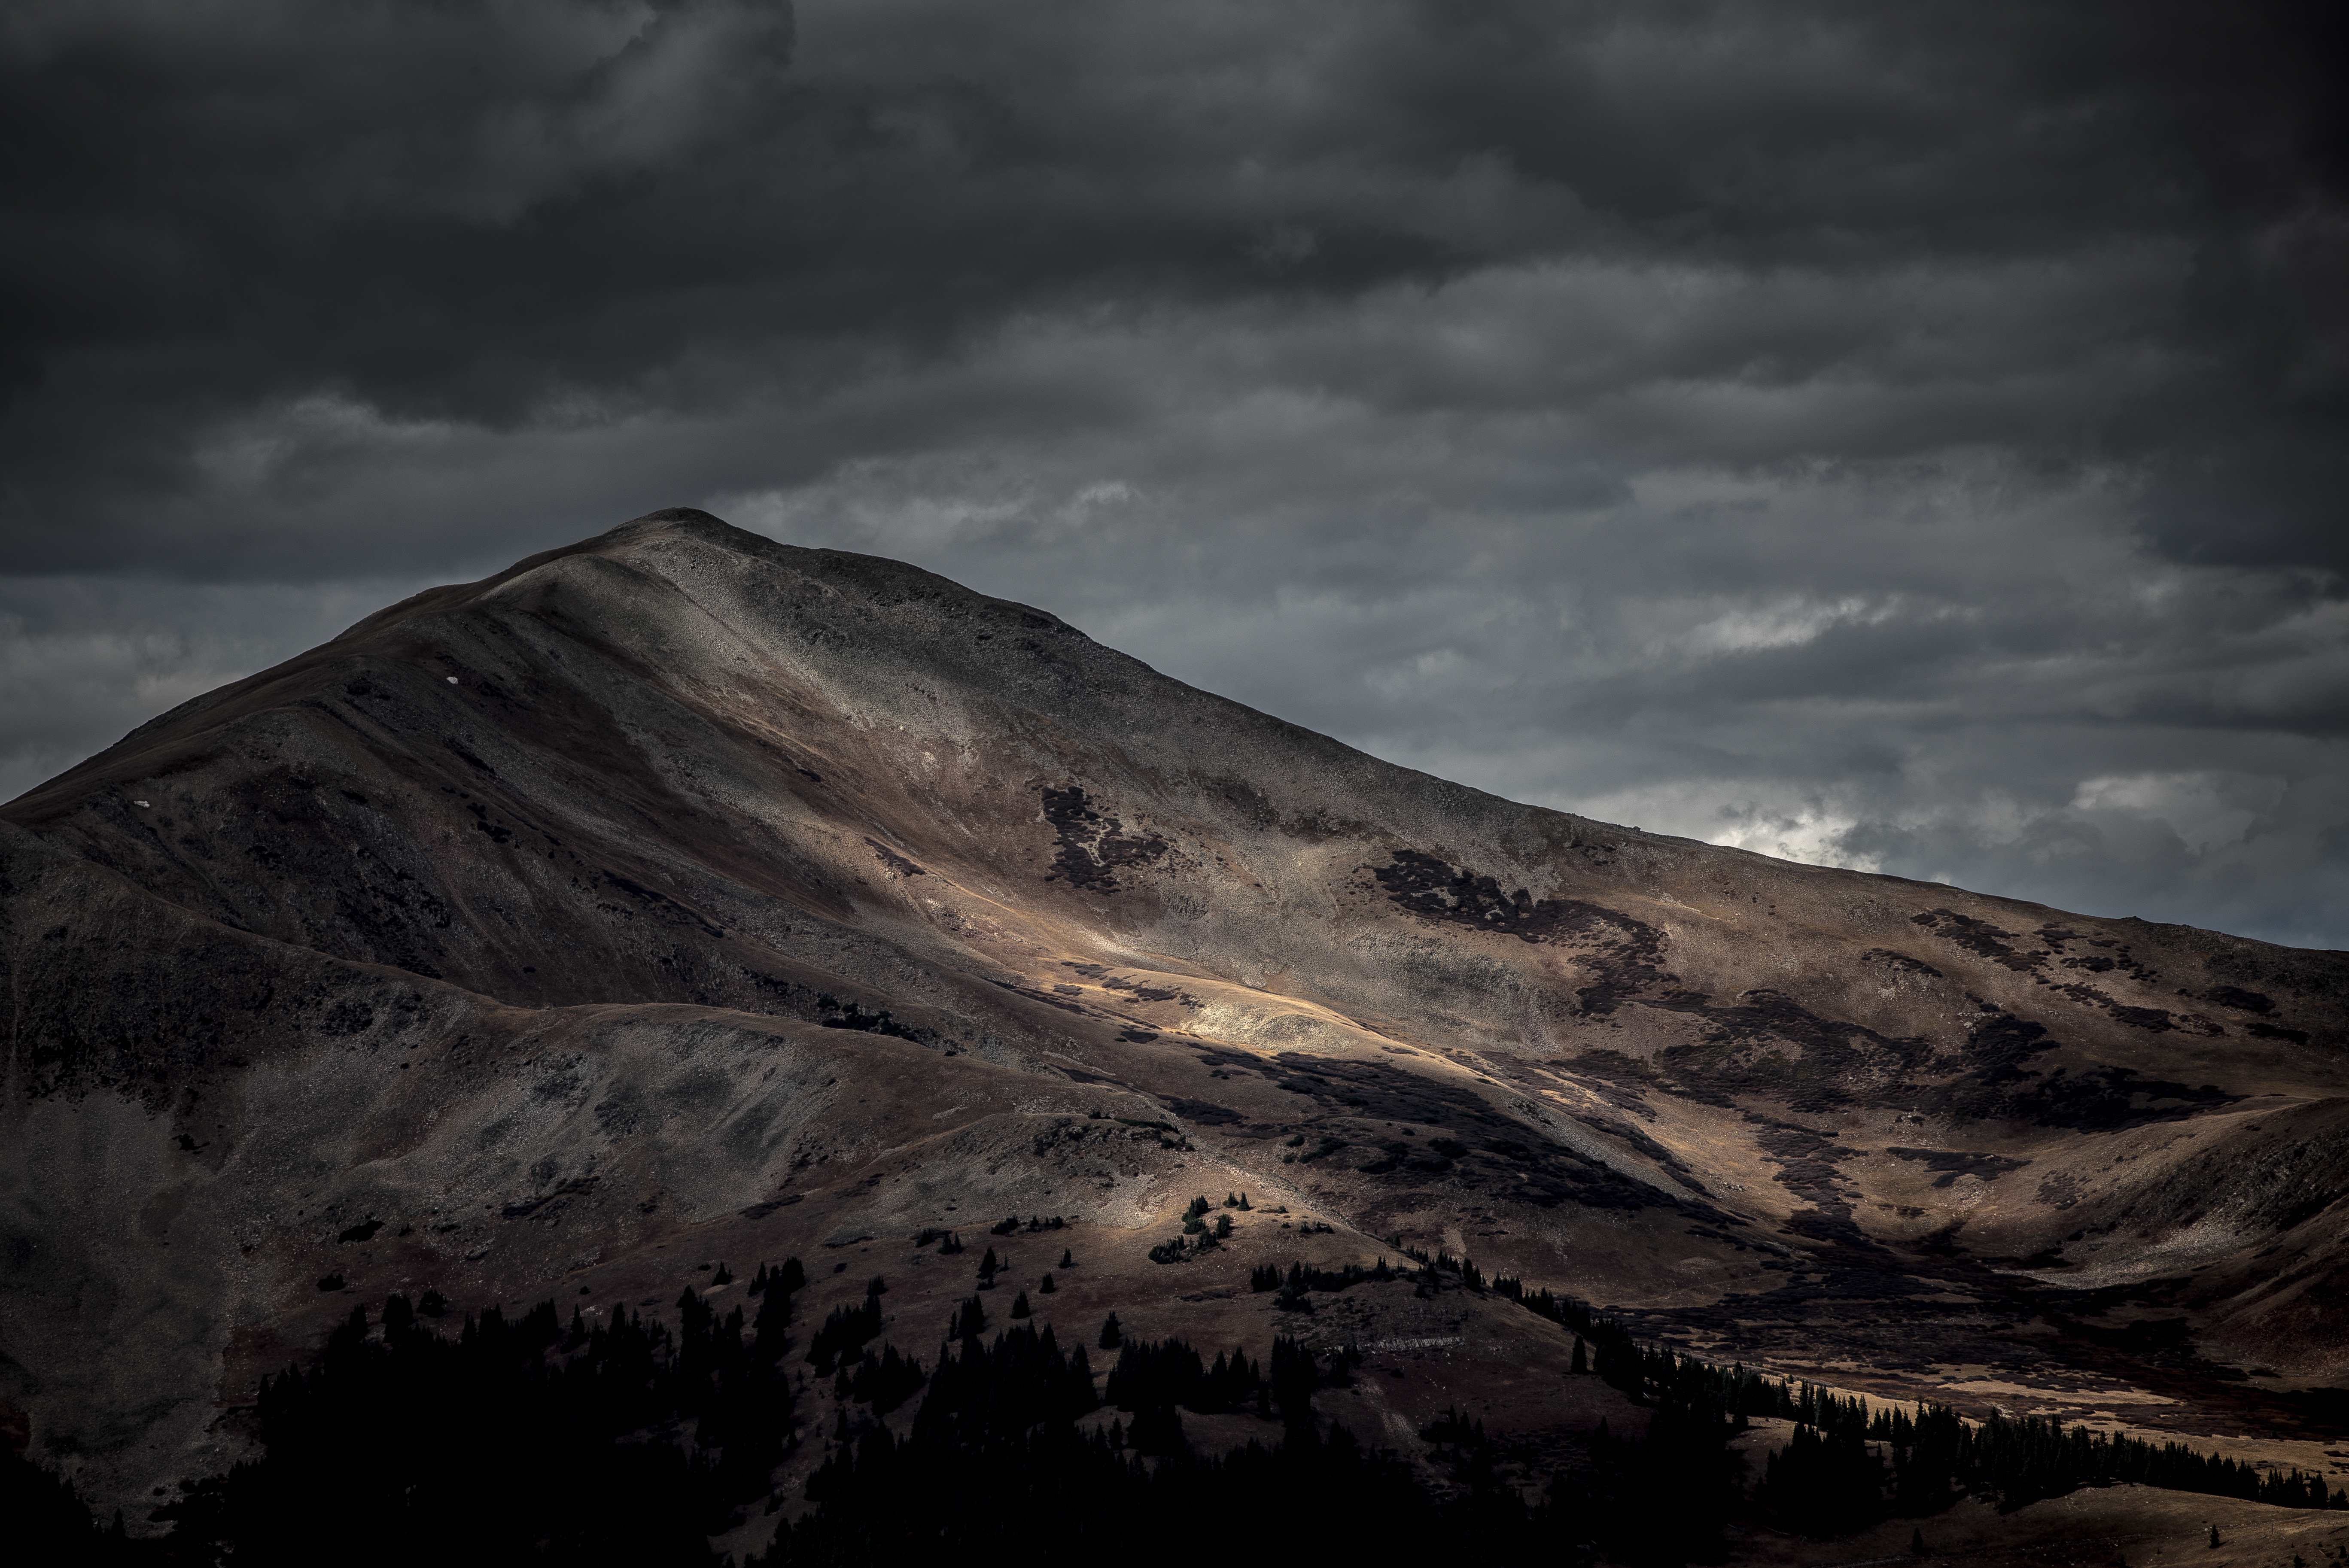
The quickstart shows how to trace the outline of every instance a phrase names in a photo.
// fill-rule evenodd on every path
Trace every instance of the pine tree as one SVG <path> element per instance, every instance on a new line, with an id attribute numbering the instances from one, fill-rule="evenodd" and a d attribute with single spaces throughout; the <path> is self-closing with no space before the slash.
<path id="1" fill-rule="evenodd" d="M 1310 1395 L 1319 1380 L 1319 1370 L 1313 1353 L 1292 1338 L 1276 1335 L 1269 1367 L 1269 1383 L 1287 1427 L 1310 1429 L 1312 1422 Z"/>
<path id="2" fill-rule="evenodd" d="M 2215 1549 L 2220 1547 L 2222 1543 L 2221 1538 L 2217 1526 L 2213 1523 L 2209 1528 L 2209 1548 Z"/>
<path id="3" fill-rule="evenodd" d="M 1063 1269 L 1071 1268 L 1075 1266 L 1071 1252 L 1064 1248 L 1063 1253 L 1058 1266 Z"/>
<path id="4" fill-rule="evenodd" d="M 1921 1557 L 1930 1554 L 1921 1533 L 1921 1527 L 1912 1529 L 1912 1536 L 1909 1550 L 1911 1554 Z"/>
<path id="5" fill-rule="evenodd" d="M 1100 1332 L 1098 1343 L 1100 1348 L 1108 1349 L 1119 1348 L 1123 1342 L 1117 1315 L 1112 1311 L 1106 1318 Z"/>
<path id="6" fill-rule="evenodd" d="M 1027 1294 L 1023 1290 L 1016 1295 L 1008 1315 L 1015 1319 L 1030 1317 L 1032 1312 Z"/>
<path id="7" fill-rule="evenodd" d="M 1583 1375 L 1588 1372 L 1588 1365 L 1586 1343 L 1578 1334 L 1574 1341 L 1570 1368 L 1571 1375 Z"/>
<path id="8" fill-rule="evenodd" d="M 791 1294 L 781 1286 L 777 1277 L 770 1276 L 754 1321 L 755 1350 L 759 1358 L 771 1365 L 780 1360 L 788 1346 L 788 1326 L 791 1320 L 792 1305 Z"/>
<path id="9" fill-rule="evenodd" d="M 1163 1456 L 1182 1452 L 1186 1446 L 1179 1416 L 1172 1405 L 1162 1404 L 1144 1407 L 1137 1411 L 1127 1438 L 1136 1451 L 1145 1455 Z"/>
<path id="10" fill-rule="evenodd" d="M 1039 1294 L 1051 1294 L 1055 1292 L 1056 1286 L 1052 1274 L 1047 1272 L 1042 1275 L 1039 1287 Z"/>

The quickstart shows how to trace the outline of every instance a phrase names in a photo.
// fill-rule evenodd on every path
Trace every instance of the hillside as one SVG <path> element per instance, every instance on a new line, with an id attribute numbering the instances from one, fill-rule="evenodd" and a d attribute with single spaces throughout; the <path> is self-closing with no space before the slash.
<path id="1" fill-rule="evenodd" d="M 2151 1432 L 2293 1434 L 2329 1408 L 2300 1392 L 2349 1380 L 2347 956 L 2051 909 L 1893 878 L 1804 866 L 1512 803 L 1409 770 L 1164 677 L 1052 617 L 888 561 L 781 544 L 676 510 L 387 609 L 313 652 L 181 707 L 0 812 L 0 933 L 13 1010 L 0 1161 L 0 1394 L 95 1497 L 139 1499 L 234 1458 L 255 1378 L 315 1348 L 354 1305 L 435 1288 L 452 1306 L 666 1304 L 720 1264 L 804 1257 L 819 1314 L 885 1272 L 905 1345 L 927 1350 L 977 1264 L 914 1239 L 929 1230 L 998 1247 L 1027 1287 L 1068 1248 L 1077 1260 L 1038 1311 L 1089 1336 L 1103 1314 L 1205 1346 L 1268 1340 L 1276 1309 L 1249 1270 L 1441 1250 L 1614 1310 L 1639 1336 L 1886 1396 L 2119 1416 Z M 1349 1290 L 1283 1331 L 1359 1344 L 1402 1375 L 1364 1379 L 1352 1420 L 1398 1444 L 1458 1398 L 1513 1431 L 1588 1426 L 1603 1408 L 1557 1391 L 1572 1337 L 1501 1298 Z M 1247 1193 L 1228 1242 L 1178 1264 L 1151 1262 L 1194 1197 Z M 1010 1216 L 1061 1218 L 1059 1230 L 988 1235 Z"/>

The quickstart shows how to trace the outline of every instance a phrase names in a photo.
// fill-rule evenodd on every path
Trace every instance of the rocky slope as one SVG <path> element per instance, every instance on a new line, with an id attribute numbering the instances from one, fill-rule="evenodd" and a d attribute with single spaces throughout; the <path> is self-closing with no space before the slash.
<path id="1" fill-rule="evenodd" d="M 0 1394 L 101 1499 L 140 1496 L 232 1458 L 250 1387 L 360 1302 L 434 1286 L 454 1304 L 667 1300 L 715 1261 L 806 1256 L 821 1298 L 886 1269 L 909 1345 L 930 1340 L 973 1261 L 915 1244 L 920 1232 L 1056 1214 L 1067 1227 L 1001 1241 L 1019 1278 L 1075 1254 L 1048 1313 L 1215 1342 L 1271 1335 L 1257 1263 L 1371 1261 L 1393 1237 L 1619 1308 L 1640 1333 L 1889 1393 L 2123 1415 L 2178 1430 L 2292 1430 L 2344 1373 L 2349 958 L 1775 861 L 1510 803 L 1404 769 L 1164 677 L 1051 617 L 884 560 L 782 546 L 679 510 L 392 607 L 316 651 L 182 707 L 0 813 L 0 936 L 11 1005 L 0 1171 Z M 1511 1304 L 1367 1287 L 1335 1299 L 1306 1329 L 1421 1369 L 1354 1396 L 1392 1440 L 1465 1389 L 1521 1430 L 1598 1418 L 1558 1391 L 1565 1340 Z M 1148 1262 L 1195 1193 L 1251 1202 L 1224 1249 L 1182 1264 Z"/>

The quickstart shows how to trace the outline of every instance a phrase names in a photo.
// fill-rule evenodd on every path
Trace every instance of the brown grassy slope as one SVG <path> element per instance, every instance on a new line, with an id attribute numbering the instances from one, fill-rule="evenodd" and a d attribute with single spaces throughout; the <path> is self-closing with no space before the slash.
<path id="1" fill-rule="evenodd" d="M 1391 1234 L 1622 1308 L 1642 1331 L 1902 1396 L 1989 1379 L 2191 1432 L 2292 1420 L 2267 1391 L 2342 1376 L 2344 958 L 1780 861 L 1513 804 L 1404 769 L 1164 678 L 1053 619 L 890 562 L 780 545 L 678 511 L 390 608 L 316 651 L 181 707 L 0 812 L 0 902 L 13 1013 L 0 1183 L 0 1376 L 48 1452 L 84 1454 L 98 1489 L 136 1493 L 220 1460 L 237 1440 L 215 1415 L 358 1300 L 434 1284 L 464 1305 L 621 1289 L 664 1300 L 712 1257 L 848 1257 L 975 1214 L 1065 1213 L 1093 1241 L 1087 1303 L 1268 1337 L 1265 1305 L 1212 1295 L 1240 1255 L 1300 1256 L 1305 1243 L 1258 1219 L 1228 1261 L 1163 1267 L 1143 1260 L 1187 1197 L 1235 1190 L 1337 1227 L 1312 1243 L 1367 1262 Z M 1558 1348 L 1537 1321 L 1495 1305 L 1509 1329 L 1456 1350 L 1498 1387 Z M 889 1013 L 909 1038 L 821 1026 L 848 1005 Z"/>

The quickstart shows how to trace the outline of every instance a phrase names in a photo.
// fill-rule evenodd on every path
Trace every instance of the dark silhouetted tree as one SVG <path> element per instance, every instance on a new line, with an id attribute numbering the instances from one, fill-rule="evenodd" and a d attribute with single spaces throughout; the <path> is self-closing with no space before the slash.
<path id="1" fill-rule="evenodd" d="M 1162 1404 L 1143 1407 L 1136 1412 L 1127 1439 L 1136 1452 L 1152 1456 L 1166 1456 L 1183 1452 L 1186 1446 L 1179 1416 L 1173 1406 Z"/>

